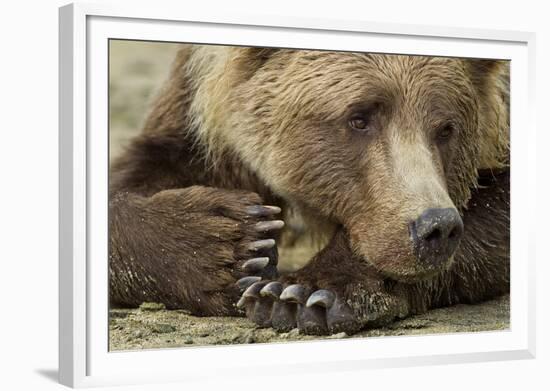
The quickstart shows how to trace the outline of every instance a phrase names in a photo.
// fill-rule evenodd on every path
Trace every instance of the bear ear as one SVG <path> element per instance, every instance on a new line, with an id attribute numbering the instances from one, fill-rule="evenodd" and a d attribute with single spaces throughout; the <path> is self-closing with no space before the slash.
<path id="1" fill-rule="evenodd" d="M 502 60 L 482 59 L 465 59 L 466 68 L 475 86 L 479 88 L 483 88 L 486 86 L 487 82 L 501 74 L 503 71 L 507 62 Z"/>
<path id="2" fill-rule="evenodd" d="M 261 68 L 279 49 L 275 48 L 247 47 L 236 47 L 234 50 L 234 61 L 238 64 L 238 68 L 242 71 L 244 78 L 248 79 L 253 76 L 255 72 Z"/>
<path id="3" fill-rule="evenodd" d="M 478 168 L 491 169 L 501 168 L 507 165 L 509 160 L 509 61 L 503 60 L 492 60 L 471 59 L 465 60 L 465 66 L 479 97 L 479 103 L 481 138 L 479 141 L 480 151 L 478 162 Z"/>

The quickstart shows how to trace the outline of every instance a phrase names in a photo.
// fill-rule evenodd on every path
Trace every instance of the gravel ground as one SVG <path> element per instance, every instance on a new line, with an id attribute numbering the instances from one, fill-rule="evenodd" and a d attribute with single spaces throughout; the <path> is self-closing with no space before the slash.
<path id="1" fill-rule="evenodd" d="M 341 333 L 326 337 L 300 335 L 297 328 L 287 333 L 278 333 L 270 329 L 260 329 L 245 318 L 229 317 L 194 317 L 183 311 L 170 311 L 162 309 L 162 305 L 150 304 L 144 305 L 139 309 L 118 309 L 110 311 L 110 351 L 183 347 L 207 345 L 221 345 L 251 343 L 266 343 L 299 341 L 326 338 L 353 338 L 447 333 L 458 332 L 473 332 L 509 329 L 509 296 L 504 296 L 497 299 L 474 305 L 460 305 L 432 310 L 425 314 L 412 317 L 394 323 L 387 327 L 362 331 L 352 336 Z"/>

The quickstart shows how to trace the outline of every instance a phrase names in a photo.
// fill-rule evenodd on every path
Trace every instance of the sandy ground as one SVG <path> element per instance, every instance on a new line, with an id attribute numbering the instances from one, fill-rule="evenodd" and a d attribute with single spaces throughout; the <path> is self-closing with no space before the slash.
<path id="1" fill-rule="evenodd" d="M 243 318 L 202 318 L 190 316 L 183 311 L 158 310 L 158 306 L 152 305 L 142 309 L 126 310 L 112 310 L 110 314 L 110 350 L 124 350 L 222 344 L 279 342 L 320 338 L 300 335 L 294 330 L 288 333 L 279 334 L 269 329 L 257 329 L 255 325 Z M 168 74 L 172 60 L 178 48 L 177 44 L 122 41 L 111 41 L 110 56 L 110 159 L 116 158 L 134 135 L 138 133 L 148 109 L 149 103 Z M 499 299 L 476 305 L 462 305 L 430 311 L 426 314 L 399 321 L 386 328 L 369 330 L 358 333 L 353 337 L 373 337 L 394 335 L 428 334 L 509 329 L 509 297 Z M 309 251 L 305 246 L 297 246 L 292 252 L 280 252 L 281 259 L 286 259 L 287 265 L 307 258 Z M 341 334 L 327 338 L 343 338 L 348 336 Z"/>
<path id="2" fill-rule="evenodd" d="M 326 338 L 355 338 L 447 333 L 458 332 L 476 332 L 509 329 L 509 296 L 504 296 L 500 298 L 475 305 L 460 305 L 432 310 L 425 314 L 412 317 L 393 323 L 389 327 L 367 330 L 349 336 L 344 333 L 324 337 L 300 335 L 297 328 L 287 333 L 278 333 L 271 329 L 261 329 L 245 318 L 225 317 L 197 317 L 188 315 L 185 311 L 167 311 L 156 305 L 148 305 L 141 309 L 123 310 L 112 310 L 110 314 L 110 350 L 126 350 L 183 347 L 206 345 L 221 345 L 251 343 L 269 343 L 299 341 Z"/>
<path id="3" fill-rule="evenodd" d="M 165 43 L 112 40 L 110 42 L 109 80 L 110 136 L 110 159 L 118 156 L 133 136 L 139 133 L 143 121 L 148 110 L 149 104 L 164 81 L 168 76 L 171 64 L 179 45 L 175 44 Z"/>

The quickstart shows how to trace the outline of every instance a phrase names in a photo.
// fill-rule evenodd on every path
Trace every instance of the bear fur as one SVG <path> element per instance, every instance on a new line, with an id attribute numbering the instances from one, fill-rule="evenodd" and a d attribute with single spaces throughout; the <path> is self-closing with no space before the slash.
<path id="1" fill-rule="evenodd" d="M 354 330 L 369 324 L 378 324 L 443 305 L 484 300 L 509 291 L 509 122 L 508 63 L 503 61 L 302 50 L 189 45 L 179 51 L 169 79 L 158 96 L 140 134 L 111 166 L 109 213 L 110 245 L 110 302 L 117 306 L 136 306 L 145 301 L 163 302 L 168 308 L 184 308 L 198 315 L 235 315 L 241 288 L 256 284 L 242 300 L 248 316 L 259 324 L 286 330 L 297 322 L 301 330 L 310 334 Z M 465 229 L 455 253 L 440 263 L 420 263 L 410 239 L 410 223 L 428 208 L 448 208 L 459 212 Z M 293 227 L 289 223 L 282 233 L 257 227 L 281 227 L 273 222 L 277 209 L 260 205 L 276 205 L 282 209 L 281 219 L 301 221 L 302 229 L 326 245 L 301 270 L 276 276 L 277 250 L 269 240 L 276 239 L 280 247 Z M 326 317 L 323 321 L 275 320 L 280 289 L 297 283 L 310 294 L 319 289 L 330 292 L 330 300 L 307 316 Z M 247 279 L 246 260 L 270 259 L 264 269 L 257 271 L 262 280 Z M 342 323 L 330 319 L 330 307 L 340 307 Z M 271 281 L 276 295 L 257 293 Z M 305 302 L 289 301 L 305 312 Z"/>

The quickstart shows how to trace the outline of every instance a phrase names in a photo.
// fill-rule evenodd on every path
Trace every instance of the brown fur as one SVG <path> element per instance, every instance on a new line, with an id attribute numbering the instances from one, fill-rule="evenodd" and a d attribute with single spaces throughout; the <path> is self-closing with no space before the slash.
<path id="1" fill-rule="evenodd" d="M 488 180 L 490 193 L 478 187 L 478 170 L 506 170 L 509 159 L 507 63 L 495 61 L 311 51 L 240 48 L 192 45 L 182 48 L 168 81 L 148 116 L 143 132 L 113 166 L 110 187 L 110 301 L 122 305 L 136 305 L 145 300 L 163 301 L 172 308 L 187 308 L 198 314 L 234 314 L 235 278 L 242 276 L 238 265 L 248 257 L 245 244 L 257 238 L 243 209 L 259 202 L 278 205 L 299 215 L 308 230 L 321 235 L 338 231 L 331 243 L 303 270 L 287 278 L 307 280 L 313 286 L 341 286 L 359 307 L 379 294 L 398 305 L 381 318 L 421 311 L 434 306 L 480 300 L 508 290 L 508 174 Z M 463 216 L 466 233 L 454 258 L 441 267 L 427 268 L 418 264 L 412 252 L 406 225 L 426 208 L 456 207 Z M 348 120 L 355 112 L 368 115 L 372 132 L 364 135 L 349 129 Z M 452 139 L 435 142 L 439 129 L 450 124 L 453 128 Z M 493 192 L 506 194 L 493 203 Z M 493 232 L 493 222 L 503 229 Z M 370 305 L 367 313 L 376 313 Z"/>
<path id="2" fill-rule="evenodd" d="M 397 282 L 382 275 L 354 254 L 350 247 L 345 229 L 338 230 L 330 244 L 322 251 L 304 268 L 294 273 L 290 273 L 283 277 L 284 282 L 290 284 L 299 283 L 315 289 L 330 289 L 343 297 L 350 298 L 349 302 L 353 307 L 356 315 L 363 318 L 363 322 L 373 325 L 384 323 L 398 317 L 424 312 L 428 309 L 460 303 L 474 303 L 509 292 L 509 172 L 505 170 L 500 172 L 482 171 L 480 178 L 481 187 L 475 190 L 468 209 L 464 215 L 465 230 L 461 245 L 455 254 L 453 266 L 440 273 L 434 278 L 412 284 Z"/>

